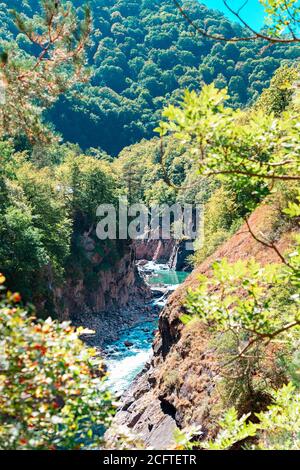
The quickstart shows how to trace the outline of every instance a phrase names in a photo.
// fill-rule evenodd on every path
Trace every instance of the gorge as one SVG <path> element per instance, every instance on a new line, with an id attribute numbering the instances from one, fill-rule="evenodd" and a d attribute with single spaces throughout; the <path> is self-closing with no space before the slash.
<path id="1" fill-rule="evenodd" d="M 222 396 L 219 390 L 220 375 L 218 370 L 217 345 L 213 343 L 208 328 L 196 320 L 185 326 L 180 319 L 185 312 L 183 304 L 188 289 L 198 285 L 200 275 L 211 272 L 212 265 L 217 259 L 226 258 L 232 262 L 243 259 L 254 258 L 263 264 L 280 261 L 272 248 L 266 248 L 252 237 L 244 224 L 234 235 L 193 271 L 169 298 L 159 317 L 159 324 L 153 345 L 153 355 L 125 393 L 115 419 L 118 425 L 125 425 L 144 441 L 146 446 L 161 449 L 169 448 L 175 445 L 174 434 L 176 429 L 187 429 L 192 426 L 199 428 L 202 436 L 209 437 L 214 436 L 217 428 L 218 417 L 222 412 Z M 271 233 L 274 221 L 278 217 L 277 208 L 262 204 L 251 216 L 249 222 L 256 231 L 265 234 Z M 289 229 L 282 234 L 277 242 L 278 250 L 285 251 L 293 239 L 293 230 Z M 265 374 L 277 374 L 280 381 L 280 371 L 276 369 L 276 358 L 272 355 Z"/>
<path id="2" fill-rule="evenodd" d="M 140 372 L 151 357 L 152 346 L 154 334 L 158 327 L 158 320 L 161 309 L 167 300 L 166 296 L 163 301 L 156 297 L 152 297 L 152 299 L 145 302 L 144 308 L 141 307 L 141 317 L 129 328 L 122 328 L 116 340 L 105 344 L 103 351 L 108 373 L 107 385 L 117 397 L 126 392 L 134 379 Z M 187 274 L 183 272 L 178 272 L 169 269 L 167 265 L 154 265 L 152 273 L 147 276 L 147 281 L 149 285 L 161 290 L 163 298 L 163 293 L 166 288 L 171 288 L 173 290 L 183 281 Z M 147 312 L 143 314 L 143 310 Z"/>

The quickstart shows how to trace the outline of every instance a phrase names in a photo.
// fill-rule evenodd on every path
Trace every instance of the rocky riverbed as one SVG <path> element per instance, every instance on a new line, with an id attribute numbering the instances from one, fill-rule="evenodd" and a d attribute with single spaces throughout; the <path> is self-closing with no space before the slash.
<path id="1" fill-rule="evenodd" d="M 136 377 L 150 359 L 152 354 L 152 347 L 155 331 L 157 330 L 160 311 L 165 305 L 169 295 L 173 292 L 181 281 L 186 277 L 185 273 L 178 273 L 169 269 L 167 265 L 150 262 L 145 262 L 138 266 L 139 274 L 149 288 L 150 296 L 145 297 L 144 302 L 139 301 L 121 309 L 97 313 L 86 313 L 74 317 L 73 322 L 76 326 L 83 326 L 95 332 L 83 335 L 82 339 L 88 344 L 98 349 L 105 360 L 108 372 L 108 386 L 112 392 L 119 396 L 125 392 Z"/>
<path id="2" fill-rule="evenodd" d="M 132 312 L 128 312 L 129 317 L 133 319 L 132 323 L 124 328 L 117 336 L 115 340 L 104 344 L 103 354 L 107 366 L 108 374 L 108 380 L 107 384 L 111 391 L 119 396 L 127 392 L 137 375 L 146 367 L 152 356 L 153 352 L 152 348 L 154 337 L 158 327 L 159 314 L 166 303 L 169 296 L 186 277 L 187 273 L 176 272 L 170 269 L 165 265 L 150 262 L 139 266 L 140 275 L 144 277 L 146 281 L 151 288 L 152 296 L 151 302 L 147 302 L 139 315 L 138 311 L 132 317 Z M 137 322 L 133 322 L 137 318 Z"/>
<path id="3" fill-rule="evenodd" d="M 73 320 L 73 324 L 76 326 L 82 326 L 95 332 L 94 333 L 82 335 L 82 338 L 86 343 L 101 350 L 105 350 L 106 346 L 119 340 L 121 334 L 124 336 L 124 332 L 129 332 L 131 328 L 136 326 L 136 325 L 155 321 L 158 317 L 160 309 L 161 308 L 148 300 L 146 304 L 138 304 L 130 307 L 126 307 L 119 310 L 114 310 L 110 312 L 90 313 L 86 313 Z"/>

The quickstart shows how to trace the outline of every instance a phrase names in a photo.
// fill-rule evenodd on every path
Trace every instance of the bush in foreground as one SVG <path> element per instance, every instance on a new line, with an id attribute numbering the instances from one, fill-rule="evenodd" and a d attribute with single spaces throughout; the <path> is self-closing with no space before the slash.
<path id="1" fill-rule="evenodd" d="M 59 323 L 50 319 L 45 321 L 37 320 L 24 308 L 20 305 L 20 294 L 7 292 L 4 287 L 5 277 L 0 275 L 1 292 L 0 307 L 0 449 L 72 449 L 98 446 L 114 412 L 109 393 L 105 389 L 103 378 L 104 374 L 102 363 L 96 363 L 94 350 L 86 347 L 78 337 L 83 331 L 72 328 L 68 322 Z"/>

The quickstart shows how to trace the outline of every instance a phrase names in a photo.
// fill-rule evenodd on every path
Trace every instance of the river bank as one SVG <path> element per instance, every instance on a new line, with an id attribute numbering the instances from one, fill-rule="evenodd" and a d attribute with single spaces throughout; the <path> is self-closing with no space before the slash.
<path id="1" fill-rule="evenodd" d="M 155 321 L 158 317 L 160 310 L 158 306 L 152 304 L 148 299 L 145 303 L 141 303 L 120 309 L 114 310 L 110 312 L 90 313 L 86 313 L 75 319 L 73 321 L 74 326 L 79 327 L 81 326 L 93 331 L 92 333 L 82 335 L 82 340 L 89 345 L 98 349 L 102 352 L 110 345 L 119 340 L 121 335 L 126 331 L 130 331 L 130 329 L 140 323 Z"/>
<path id="2" fill-rule="evenodd" d="M 109 389 L 118 396 L 122 395 L 129 387 L 135 378 L 142 370 L 151 357 L 152 353 L 152 346 L 155 333 L 158 327 L 159 314 L 166 303 L 168 297 L 187 276 L 187 273 L 179 272 L 170 269 L 167 265 L 150 262 L 138 267 L 140 275 L 148 285 L 152 293 L 151 298 L 145 298 L 144 303 L 140 303 L 115 311 L 81 315 L 72 322 L 77 326 L 83 326 L 95 332 L 83 335 L 82 339 L 91 346 L 96 347 L 104 358 L 108 374 L 107 384 Z"/>
<path id="3" fill-rule="evenodd" d="M 117 340 L 106 344 L 104 348 L 104 358 L 107 364 L 108 376 L 107 385 L 113 393 L 120 395 L 124 393 L 129 387 L 137 375 L 141 372 L 145 365 L 151 359 L 153 341 L 155 333 L 158 327 L 158 322 L 160 311 L 165 305 L 168 297 L 187 276 L 186 273 L 170 270 L 167 265 L 150 262 L 139 268 L 142 276 L 144 276 L 146 281 L 152 289 L 153 295 L 151 302 L 145 305 L 146 313 L 138 322 L 130 327 L 123 330 Z"/>

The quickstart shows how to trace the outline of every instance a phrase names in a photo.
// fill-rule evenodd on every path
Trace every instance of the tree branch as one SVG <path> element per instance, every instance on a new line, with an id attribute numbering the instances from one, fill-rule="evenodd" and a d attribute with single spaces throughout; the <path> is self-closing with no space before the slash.
<path id="1" fill-rule="evenodd" d="M 299 176 L 293 175 L 274 175 L 263 174 L 253 173 L 248 171 L 234 170 L 223 170 L 219 171 L 213 171 L 209 173 L 205 174 L 205 176 L 226 175 L 241 175 L 251 177 L 261 178 L 266 179 L 288 181 L 300 181 L 300 174 Z"/>
<path id="2" fill-rule="evenodd" d="M 274 243 L 269 243 L 263 240 L 262 240 L 255 235 L 250 226 L 248 219 L 246 217 L 245 221 L 248 228 L 248 230 L 251 235 L 257 242 L 270 249 L 274 250 L 277 255 L 282 262 L 284 264 L 289 267 L 289 268 L 294 270 L 292 266 L 290 265 L 282 254 L 279 250 Z"/>
<path id="3" fill-rule="evenodd" d="M 246 3 L 237 11 L 234 10 L 228 5 L 227 0 L 223 0 L 225 5 L 231 13 L 235 15 L 244 26 L 254 34 L 250 36 L 240 37 L 226 38 L 220 35 L 210 34 L 202 28 L 197 25 L 191 18 L 187 12 L 182 7 L 178 0 L 173 0 L 173 2 L 183 18 L 192 26 L 195 31 L 206 38 L 211 39 L 216 41 L 229 42 L 240 42 L 257 40 L 261 40 L 266 41 L 273 44 L 286 44 L 300 42 L 300 37 L 293 36 L 292 38 L 287 37 L 285 38 L 281 38 L 269 36 L 257 31 L 252 28 L 241 18 L 240 14 L 241 8 L 243 8 Z"/>

